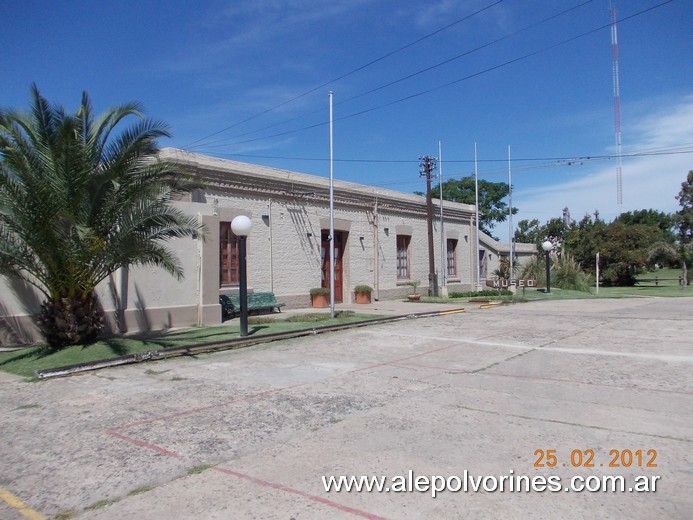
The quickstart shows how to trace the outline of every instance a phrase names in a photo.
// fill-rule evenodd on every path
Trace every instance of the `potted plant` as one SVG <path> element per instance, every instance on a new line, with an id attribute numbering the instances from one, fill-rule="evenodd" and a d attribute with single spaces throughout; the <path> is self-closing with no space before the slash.
<path id="1" fill-rule="evenodd" d="M 371 294 L 374 288 L 364 284 L 356 285 L 354 289 L 355 297 L 355 302 L 358 304 L 367 304 L 371 303 Z"/>
<path id="2" fill-rule="evenodd" d="M 329 307 L 330 303 L 330 292 L 329 288 L 317 287 L 310 289 L 311 303 L 312 307 L 317 308 L 324 308 Z"/>
<path id="3" fill-rule="evenodd" d="M 420 284 L 420 280 L 413 280 L 405 284 L 412 287 L 412 293 L 411 293 L 407 296 L 409 301 L 416 301 L 420 299 L 420 294 L 418 294 L 417 289 Z"/>

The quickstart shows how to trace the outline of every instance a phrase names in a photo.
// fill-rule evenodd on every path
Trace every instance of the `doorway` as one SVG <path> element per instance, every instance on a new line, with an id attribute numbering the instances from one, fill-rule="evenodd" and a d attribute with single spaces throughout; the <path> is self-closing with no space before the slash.
<path id="1" fill-rule="evenodd" d="M 346 237 L 347 233 L 343 231 L 334 231 L 334 274 L 335 278 L 334 283 L 334 299 L 335 303 L 343 303 L 343 263 L 344 247 L 346 243 Z M 329 230 L 321 230 L 321 251 L 322 261 L 321 286 L 325 288 L 330 288 L 330 282 Z"/>

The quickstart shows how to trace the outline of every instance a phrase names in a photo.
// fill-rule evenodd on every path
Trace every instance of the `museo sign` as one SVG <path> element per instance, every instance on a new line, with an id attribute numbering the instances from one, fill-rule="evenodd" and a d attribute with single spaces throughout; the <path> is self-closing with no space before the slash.
<path id="1" fill-rule="evenodd" d="M 533 279 L 515 279 L 511 280 L 505 279 L 498 279 L 494 280 L 487 280 L 486 285 L 493 288 L 500 289 L 512 287 L 537 287 L 537 282 Z"/>

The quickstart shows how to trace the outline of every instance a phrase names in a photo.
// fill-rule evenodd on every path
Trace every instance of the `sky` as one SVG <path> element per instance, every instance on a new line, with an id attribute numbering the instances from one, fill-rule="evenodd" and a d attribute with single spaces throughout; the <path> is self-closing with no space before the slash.
<path id="1" fill-rule="evenodd" d="M 78 107 L 83 90 L 89 93 L 97 113 L 130 100 L 142 103 L 148 116 L 168 123 L 173 137 L 159 144 L 217 157 L 329 177 L 330 171 L 329 92 L 332 92 L 333 178 L 410 193 L 426 189 L 419 171 L 419 156 L 437 156 L 444 180 L 473 175 L 495 182 L 507 182 L 512 173 L 513 205 L 520 211 L 512 220 L 559 218 L 566 206 L 576 221 L 598 209 L 600 218 L 610 220 L 623 211 L 654 209 L 673 213 L 679 207 L 675 197 L 693 161 L 693 0 L 544 0 L 311 0 L 117 1 L 94 0 L 1 2 L 0 33 L 1 108 L 28 109 L 30 84 L 35 83 L 46 98 L 72 111 Z M 616 9 L 622 148 L 622 204 L 617 204 L 612 43 L 610 4 Z M 508 239 L 508 222 L 492 230 L 500 239 Z"/>

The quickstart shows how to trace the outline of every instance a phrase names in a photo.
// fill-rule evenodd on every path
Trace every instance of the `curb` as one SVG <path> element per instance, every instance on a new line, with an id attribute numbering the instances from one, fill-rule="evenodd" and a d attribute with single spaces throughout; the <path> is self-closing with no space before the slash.
<path id="1" fill-rule="evenodd" d="M 255 337 L 246 337 L 219 342 L 169 348 L 164 350 L 150 350 L 104 360 L 70 365 L 34 371 L 38 379 L 48 379 L 58 377 L 64 377 L 84 372 L 153 360 L 158 360 L 188 355 L 193 355 L 247 347 L 259 344 L 337 331 L 402 320 L 432 317 L 466 312 L 464 308 L 433 311 L 394 316 L 388 316 L 366 320 L 360 322 L 335 325 L 262 335 Z"/>

